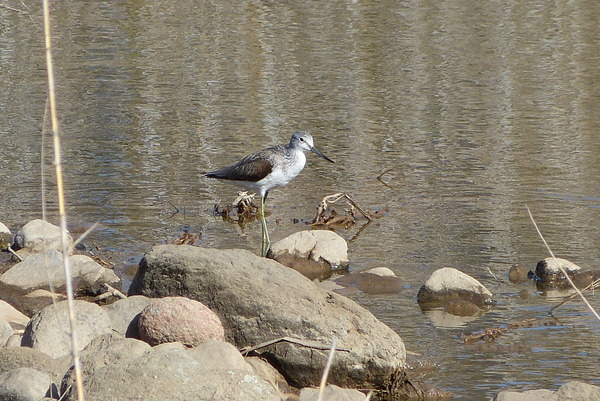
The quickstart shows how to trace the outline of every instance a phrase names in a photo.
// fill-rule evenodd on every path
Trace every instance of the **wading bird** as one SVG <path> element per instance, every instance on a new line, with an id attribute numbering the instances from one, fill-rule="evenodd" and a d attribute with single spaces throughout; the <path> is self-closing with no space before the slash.
<path id="1" fill-rule="evenodd" d="M 270 240 L 267 228 L 264 210 L 265 199 L 271 189 L 286 185 L 301 172 L 306 163 L 305 151 L 310 151 L 330 162 L 335 162 L 322 154 L 314 145 L 312 136 L 306 132 L 298 131 L 292 134 L 289 144 L 269 147 L 245 157 L 232 166 L 205 173 L 205 177 L 227 180 L 234 184 L 250 189 L 259 193 L 260 197 L 260 213 L 262 233 L 262 242 L 261 255 L 265 258 L 270 246 Z"/>

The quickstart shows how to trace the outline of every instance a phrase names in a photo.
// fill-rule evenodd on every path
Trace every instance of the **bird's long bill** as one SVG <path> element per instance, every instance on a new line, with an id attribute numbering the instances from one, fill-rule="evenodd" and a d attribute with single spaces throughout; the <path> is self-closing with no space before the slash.
<path id="1" fill-rule="evenodd" d="M 311 151 L 324 159 L 332 163 L 336 163 L 335 162 L 323 154 L 315 147 L 311 147 Z"/>

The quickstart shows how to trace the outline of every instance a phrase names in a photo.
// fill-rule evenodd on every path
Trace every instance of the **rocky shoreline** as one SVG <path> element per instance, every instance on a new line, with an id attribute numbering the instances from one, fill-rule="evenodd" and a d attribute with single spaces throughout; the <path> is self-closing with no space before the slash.
<path id="1" fill-rule="evenodd" d="M 430 388 L 414 379 L 414 368 L 428 363 L 406 351 L 401 337 L 360 305 L 340 294 L 358 291 L 377 293 L 399 291 L 401 280 L 386 268 L 342 276 L 334 281 L 317 282 L 306 277 L 329 277 L 333 270 L 347 267 L 346 242 L 330 231 L 309 231 L 274 246 L 269 260 L 240 249 L 220 250 L 184 245 L 159 245 L 146 252 L 126 297 L 118 291 L 120 278 L 87 255 L 71 255 L 74 287 L 78 298 L 74 303 L 78 347 L 81 351 L 83 386 L 87 400 L 317 400 L 319 386 L 332 344 L 336 344 L 324 400 L 366 400 L 370 391 L 373 399 L 389 400 L 412 399 L 451 399 L 453 394 Z M 7 261 L 0 277 L 0 399 L 36 400 L 47 399 L 77 400 L 77 394 L 70 350 L 71 344 L 62 260 L 63 256 L 59 251 L 58 228 L 40 220 L 33 220 L 12 237 L 9 230 L 0 223 L 4 248 L 16 249 L 21 262 Z M 493 294 L 476 280 L 453 268 L 436 270 L 419 291 L 418 301 L 422 308 L 443 308 L 451 313 L 479 313 L 494 306 Z M 546 390 L 520 392 L 503 390 L 495 400 L 600 400 L 600 387 L 572 381 L 554 392 Z M 545 262 L 536 275 L 560 283 L 560 274 L 549 272 L 552 262 Z M 97 296 L 111 288 L 106 297 Z M 54 292 L 47 291 L 49 281 Z"/>

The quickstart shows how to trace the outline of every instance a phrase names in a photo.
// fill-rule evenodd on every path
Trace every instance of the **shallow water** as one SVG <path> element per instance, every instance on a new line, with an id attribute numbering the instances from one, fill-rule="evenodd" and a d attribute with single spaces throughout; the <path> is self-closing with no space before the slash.
<path id="1" fill-rule="evenodd" d="M 56 2 L 52 7 L 58 103 L 63 140 L 69 221 L 75 234 L 97 221 L 102 225 L 88 240 L 88 245 L 127 252 L 133 261 L 153 244 L 172 240 L 183 229 L 202 234 L 202 246 L 244 248 L 260 252 L 260 228 L 257 221 L 244 227 L 211 216 L 213 204 L 233 201 L 236 188 L 201 176 L 203 171 L 231 164 L 243 155 L 269 145 L 286 142 L 294 129 L 311 131 L 318 149 L 336 161 L 335 166 L 309 154 L 307 168 L 288 186 L 271 192 L 268 200 L 270 236 L 275 240 L 305 228 L 322 196 L 346 191 L 365 209 L 385 215 L 369 224 L 336 231 L 348 240 L 352 271 L 385 265 L 405 280 L 406 287 L 399 295 L 379 296 L 360 294 L 354 298 L 398 332 L 410 350 L 428 355 L 440 363 L 441 371 L 427 382 L 452 391 L 465 400 L 490 399 L 498 390 L 511 386 L 521 389 L 556 388 L 567 380 L 578 379 L 599 384 L 598 369 L 600 325 L 578 301 L 557 310 L 558 326 L 510 331 L 490 347 L 464 346 L 458 335 L 531 317 L 543 318 L 560 298 L 537 294 L 525 300 L 517 296 L 521 289 L 535 290 L 530 282 L 515 286 L 507 281 L 507 270 L 516 262 L 531 268 L 548 254 L 526 214 L 528 205 L 555 254 L 589 269 L 598 269 L 600 257 L 600 174 L 598 130 L 600 102 L 600 33 L 597 28 L 600 6 L 597 2 L 500 1 L 492 2 L 387 1 L 293 2 L 250 1 L 240 2 Z M 41 214 L 41 134 L 46 91 L 40 11 L 32 3 L 31 17 L 0 7 L 0 125 L 3 211 L 0 220 L 14 229 Z M 494 310 L 459 327 L 448 327 L 421 312 L 414 298 L 429 273 L 442 266 L 454 266 L 480 279 L 500 301 Z M 46 148 L 48 215 L 56 216 L 50 151 Z M 589 299 L 600 310 L 597 293 Z"/>

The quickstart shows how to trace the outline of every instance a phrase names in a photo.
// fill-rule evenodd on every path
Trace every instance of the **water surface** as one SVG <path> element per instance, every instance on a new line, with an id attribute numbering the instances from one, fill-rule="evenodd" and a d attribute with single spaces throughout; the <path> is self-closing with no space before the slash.
<path id="1" fill-rule="evenodd" d="M 511 331 L 491 347 L 463 346 L 458 335 L 531 317 L 542 318 L 560 299 L 538 294 L 524 300 L 517 295 L 521 289 L 535 290 L 530 282 L 515 286 L 507 281 L 507 269 L 516 262 L 532 268 L 548 254 L 526 214 L 528 205 L 555 253 L 588 269 L 598 269 L 600 257 L 600 179 L 598 130 L 600 102 L 600 33 L 597 28 L 600 11 L 598 2 L 498 1 L 490 2 L 446 1 L 230 2 L 212 1 L 146 2 L 142 1 L 55 2 L 52 8 L 58 103 L 63 141 L 69 222 L 76 233 L 97 220 L 102 224 L 87 243 L 139 256 L 152 245 L 174 239 L 183 228 L 202 235 L 201 245 L 221 248 L 238 247 L 260 252 L 260 227 L 257 221 L 244 227 L 211 216 L 213 204 L 230 202 L 237 196 L 235 187 L 203 178 L 201 172 L 233 163 L 248 152 L 288 140 L 291 132 L 300 128 L 313 134 L 317 148 L 336 161 L 335 166 L 309 154 L 307 168 L 288 186 L 271 192 L 268 202 L 271 237 L 275 240 L 305 228 L 322 196 L 345 191 L 364 208 L 384 215 L 367 226 L 336 231 L 348 240 L 352 271 L 386 265 L 406 281 L 401 294 L 384 296 L 359 295 L 354 298 L 398 332 L 410 350 L 428 355 L 440 363 L 441 371 L 427 382 L 452 391 L 465 400 L 489 399 L 502 388 L 554 388 L 574 378 L 599 384 L 598 369 L 600 325 L 578 301 L 558 309 L 559 326 Z M 46 92 L 41 14 L 32 3 L 31 17 L 0 7 L 0 121 L 3 222 L 13 228 L 41 215 L 41 138 Z M 420 311 L 415 300 L 418 289 L 432 271 L 443 266 L 454 266 L 481 280 L 500 301 L 494 310 L 460 327 L 441 327 Z M 45 147 L 49 218 L 57 214 L 49 148 Z M 589 300 L 600 309 L 596 293 Z"/>

